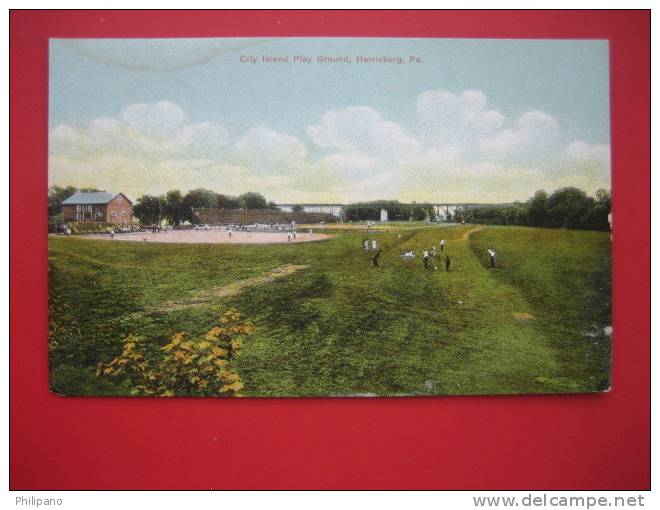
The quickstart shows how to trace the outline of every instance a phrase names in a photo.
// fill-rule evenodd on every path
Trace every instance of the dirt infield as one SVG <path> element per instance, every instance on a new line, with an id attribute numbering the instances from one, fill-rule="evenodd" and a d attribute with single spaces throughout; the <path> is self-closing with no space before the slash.
<path id="1" fill-rule="evenodd" d="M 162 243 L 192 243 L 215 244 L 272 244 L 277 243 L 284 244 L 301 243 L 325 240 L 334 236 L 327 234 L 297 232 L 295 241 L 292 234 L 289 242 L 288 232 L 251 232 L 233 231 L 230 238 L 228 231 L 222 230 L 197 231 L 189 230 L 175 230 L 173 231 L 164 231 L 156 234 L 149 232 L 144 232 L 117 234 L 112 237 L 108 234 L 92 234 L 83 236 L 86 238 L 119 241 L 149 242 Z"/>

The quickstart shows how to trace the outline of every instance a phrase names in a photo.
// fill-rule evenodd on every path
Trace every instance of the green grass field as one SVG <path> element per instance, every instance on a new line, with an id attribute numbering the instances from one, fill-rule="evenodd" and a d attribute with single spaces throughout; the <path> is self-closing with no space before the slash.
<path id="1" fill-rule="evenodd" d="M 142 337 L 152 356 L 179 330 L 201 335 L 217 321 L 217 310 L 234 307 L 255 324 L 256 332 L 247 338 L 234 366 L 244 382 L 246 396 L 483 394 L 599 391 L 609 388 L 610 338 L 603 329 L 610 325 L 610 242 L 608 233 L 505 227 L 452 226 L 406 229 L 385 233 L 340 233 L 328 241 L 291 245 L 179 245 L 98 241 L 81 238 L 49 238 L 51 337 L 51 389 L 69 395 L 128 394 L 130 389 L 122 380 L 95 377 L 93 367 L 99 361 L 109 362 L 120 351 L 122 339 L 130 333 Z M 243 288 L 241 292 L 197 303 L 192 297 L 250 278 L 262 276 L 287 263 L 308 266 L 287 276 Z M 443 238 L 447 240 L 446 252 L 451 258 L 451 269 L 424 270 L 421 257 L 405 262 L 399 254 L 411 248 L 419 254 Z M 362 252 L 361 243 L 366 236 L 377 239 L 383 250 L 379 269 L 371 266 L 371 253 Z M 498 268 L 488 268 L 487 248 L 498 250 Z M 165 304 L 177 301 L 191 305 L 170 308 Z"/>

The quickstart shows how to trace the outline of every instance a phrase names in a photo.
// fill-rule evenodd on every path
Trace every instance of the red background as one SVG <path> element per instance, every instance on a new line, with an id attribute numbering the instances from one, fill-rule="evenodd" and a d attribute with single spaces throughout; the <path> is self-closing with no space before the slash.
<path id="1" fill-rule="evenodd" d="M 650 15 L 646 12 L 484 12 L 149 12 L 19 12 L 10 14 L 10 194 L 10 320 L 10 488 L 18 489 L 392 488 L 481 489 L 645 489 L 650 488 Z M 62 398 L 48 392 L 47 335 L 47 241 L 46 237 L 48 37 L 194 37 L 198 36 L 321 36 L 555 38 L 605 38 L 611 42 L 613 205 L 615 219 L 613 324 L 615 333 L 612 392 L 593 395 L 361 399 L 180 399 Z"/>

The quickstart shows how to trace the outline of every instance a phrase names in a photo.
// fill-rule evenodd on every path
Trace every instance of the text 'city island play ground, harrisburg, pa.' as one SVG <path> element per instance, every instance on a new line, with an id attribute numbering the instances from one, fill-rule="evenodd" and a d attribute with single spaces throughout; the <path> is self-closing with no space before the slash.
<path id="1" fill-rule="evenodd" d="M 413 55 L 405 57 L 399 56 L 373 56 L 357 55 L 353 56 L 345 55 L 338 56 L 324 55 L 317 55 L 313 56 L 307 55 L 240 55 L 238 60 L 242 63 L 257 64 L 285 64 L 289 63 L 298 64 L 309 64 L 313 63 L 324 64 L 390 64 L 401 65 L 406 63 L 415 64 L 422 64 L 423 62 L 421 57 Z"/>

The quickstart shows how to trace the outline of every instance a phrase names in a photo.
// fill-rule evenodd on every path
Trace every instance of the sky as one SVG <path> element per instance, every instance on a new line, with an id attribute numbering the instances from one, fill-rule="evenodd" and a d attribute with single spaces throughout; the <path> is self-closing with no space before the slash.
<path id="1" fill-rule="evenodd" d="M 124 192 L 130 197 L 203 187 L 234 196 L 252 190 L 280 203 L 352 202 L 361 200 L 394 199 L 409 202 L 507 202 L 526 199 L 539 189 L 550 191 L 565 186 L 577 186 L 592 194 L 599 188 L 610 189 L 610 145 L 608 41 L 576 40 L 396 39 L 310 38 L 230 39 L 50 39 L 49 183 Z M 286 61 L 267 62 L 268 57 L 286 57 Z"/>

